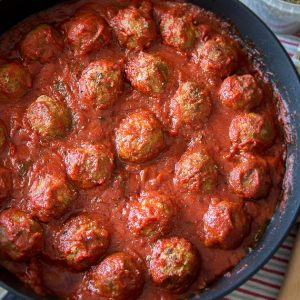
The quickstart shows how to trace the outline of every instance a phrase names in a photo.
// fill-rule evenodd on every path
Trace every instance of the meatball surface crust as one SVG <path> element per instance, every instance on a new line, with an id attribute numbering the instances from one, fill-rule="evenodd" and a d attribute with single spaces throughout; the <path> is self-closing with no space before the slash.
<path id="1" fill-rule="evenodd" d="M 56 100 L 45 95 L 42 95 L 37 98 L 29 107 L 27 111 L 27 117 L 33 129 L 38 132 L 41 137 L 45 139 L 50 138 L 54 138 L 63 137 L 71 126 L 71 116 L 67 107 L 63 102 Z"/>
<path id="2" fill-rule="evenodd" d="M 229 132 L 229 137 L 233 145 L 240 149 L 247 152 L 251 152 L 257 150 L 263 150 L 271 146 L 273 141 L 275 137 L 275 130 L 273 122 L 269 118 L 259 114 L 255 113 L 242 113 L 235 116 L 230 125 Z"/>
<path id="3" fill-rule="evenodd" d="M 189 191 L 190 192 L 209 192 L 213 190 L 217 183 L 218 172 L 216 164 L 210 156 L 205 148 L 201 147 L 198 149 L 192 150 L 188 150 L 182 155 L 175 168 L 175 175 L 174 182 L 177 189 L 183 192 Z"/>
<path id="4" fill-rule="evenodd" d="M 65 158 L 66 169 L 69 176 L 79 188 L 88 189 L 102 184 L 106 182 L 110 179 L 113 169 L 114 159 L 112 151 L 105 146 L 101 144 L 85 144 L 80 147 L 69 150 Z"/>
<path id="5" fill-rule="evenodd" d="M 150 1 L 142 1 L 139 8 L 132 6 L 119 10 L 118 14 L 114 18 L 112 21 L 112 24 L 114 28 L 119 42 L 121 46 L 131 50 L 135 49 L 137 50 L 141 50 L 145 47 L 150 46 L 151 42 L 155 40 L 156 36 L 156 30 L 154 22 L 151 15 L 152 13 L 152 5 Z"/>
<path id="6" fill-rule="evenodd" d="M 7 141 L 7 130 L 5 125 L 3 121 L 0 118 L 0 152 L 3 149 Z"/>
<path id="7" fill-rule="evenodd" d="M 25 95 L 27 91 L 31 88 L 32 84 L 32 80 L 30 74 L 24 66 L 17 62 L 11 62 L 0 65 L 0 102 L 2 101 L 15 100 L 20 98 Z"/>
<path id="8" fill-rule="evenodd" d="M 234 41 L 221 35 L 217 35 L 202 45 L 202 44 L 198 47 L 196 51 L 195 58 L 196 63 L 199 63 L 204 72 L 210 73 L 216 76 L 223 78 L 232 74 L 236 69 L 238 65 L 238 54 L 237 47 Z"/>
<path id="9" fill-rule="evenodd" d="M 190 284 L 194 281 L 200 268 L 200 256 L 196 248 L 186 239 L 177 237 L 168 238 L 159 240 L 152 246 L 151 256 L 149 262 L 149 269 L 152 280 L 157 285 L 165 289 L 176 293 L 182 292 L 188 288 Z"/>
<path id="10" fill-rule="evenodd" d="M 40 250 L 42 246 L 43 234 L 42 227 L 25 213 L 15 208 L 10 208 L 0 212 L 0 253 L 2 252 L 4 255 L 15 261 L 21 261 L 25 260 L 29 258 L 35 254 Z"/>
<path id="11" fill-rule="evenodd" d="M 172 203 L 168 196 L 162 193 L 153 191 L 154 192 L 145 193 L 141 195 L 138 201 L 132 201 L 129 212 L 128 221 L 129 228 L 133 235 L 138 236 L 146 237 L 157 238 L 161 237 L 168 233 L 170 229 L 172 220 L 174 213 L 174 208 Z"/>
<path id="12" fill-rule="evenodd" d="M 163 39 L 163 43 L 178 50 L 183 51 L 187 50 L 193 47 L 195 44 L 197 36 L 196 28 L 193 24 L 193 20 L 185 16 L 178 16 L 171 14 L 167 13 L 162 15 L 160 26 L 160 31 Z"/>
<path id="13" fill-rule="evenodd" d="M 13 188 L 13 184 L 11 170 L 5 167 L 0 165 L 0 201 L 8 197 L 9 195 L 9 194 Z"/>
<path id="14" fill-rule="evenodd" d="M 105 20 L 94 11 L 81 10 L 77 12 L 77 14 L 68 21 L 64 23 L 62 27 L 66 35 L 68 41 L 73 50 L 75 55 L 83 55 L 89 52 L 100 49 L 109 43 L 112 37 L 111 30 Z"/>
<path id="15" fill-rule="evenodd" d="M 59 218 L 67 209 L 70 206 L 76 195 L 76 193 L 74 189 L 67 180 L 66 175 L 60 170 L 48 170 L 47 166 L 37 172 L 33 174 L 31 180 L 31 184 L 29 188 L 29 195 L 28 208 L 32 214 L 42 222 L 47 222 L 54 218 Z"/>
<path id="16" fill-rule="evenodd" d="M 95 292 L 101 296 L 108 299 L 123 300 L 136 299 L 139 295 L 141 293 L 144 282 L 142 270 L 134 257 L 124 252 L 116 252 L 107 257 L 94 269 L 90 273 L 91 284 Z"/>
<path id="17" fill-rule="evenodd" d="M 116 64 L 111 61 L 102 59 L 97 61 L 92 62 L 82 73 L 81 78 L 79 82 L 81 98 L 81 104 L 83 108 L 88 109 L 98 108 L 99 109 L 104 109 L 110 106 L 115 102 L 122 91 L 123 85 L 121 70 L 120 66 Z"/>
<path id="18" fill-rule="evenodd" d="M 232 170 L 229 175 L 229 183 L 231 187 L 234 192 L 242 197 L 256 199 L 264 197 L 268 194 L 270 189 L 271 183 L 271 179 L 268 166 L 265 160 L 261 158 L 257 157 L 252 157 L 250 158 L 244 159 L 234 168 Z"/>
<path id="19" fill-rule="evenodd" d="M 25 36 L 21 42 L 20 46 L 20 50 L 22 57 L 32 60 L 36 60 L 42 63 L 46 63 L 57 56 L 62 51 L 64 46 L 62 37 L 51 25 L 45 24 L 41 24 L 32 30 Z"/>
<path id="20" fill-rule="evenodd" d="M 248 74 L 246 75 L 234 75 L 229 77 L 224 80 L 219 91 L 220 99 L 225 106 L 234 110 L 246 110 L 248 111 L 257 106 L 261 103 L 263 95 L 261 88 L 258 85 L 255 79 L 252 75 Z"/>
<path id="21" fill-rule="evenodd" d="M 180 84 L 178 89 L 175 94 L 171 100 L 171 114 L 173 118 L 173 123 L 176 128 L 180 123 L 188 124 L 192 124 L 202 122 L 206 120 L 209 116 L 211 112 L 211 101 L 210 96 L 206 89 L 197 84 L 193 82 L 188 81 Z"/>
<path id="22" fill-rule="evenodd" d="M 151 54 L 143 52 L 141 52 L 135 56 L 130 58 L 128 62 L 126 67 L 126 71 L 127 77 L 133 87 L 142 93 L 149 95 L 162 93 L 164 90 L 169 78 L 169 69 L 168 65 L 162 58 L 155 54 Z"/>
<path id="23" fill-rule="evenodd" d="M 119 157 L 123 160 L 136 163 L 140 163 L 155 158 L 163 149 L 165 145 L 164 141 L 164 137 L 160 122 L 156 118 L 151 112 L 144 110 L 132 113 L 124 119 L 121 122 L 116 132 L 116 146 Z"/>
<path id="24" fill-rule="evenodd" d="M 55 247 L 63 260 L 73 269 L 80 271 L 88 268 L 99 260 L 105 253 L 109 245 L 109 232 L 94 218 L 85 214 L 81 214 L 68 220 L 59 231 L 55 241 Z"/>
<path id="25" fill-rule="evenodd" d="M 203 218 L 204 224 L 204 245 L 207 247 L 218 247 L 224 249 L 234 249 L 238 247 L 242 242 L 245 237 L 249 232 L 250 228 L 250 218 L 244 207 L 244 203 L 241 201 L 230 201 L 226 199 L 212 199 L 208 209 Z"/>

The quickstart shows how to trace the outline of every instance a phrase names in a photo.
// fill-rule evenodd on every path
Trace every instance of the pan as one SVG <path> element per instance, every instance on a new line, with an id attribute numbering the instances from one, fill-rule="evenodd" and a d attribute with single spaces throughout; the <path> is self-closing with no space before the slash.
<path id="1" fill-rule="evenodd" d="M 300 210 L 300 144 L 299 139 L 300 131 L 299 127 L 300 121 L 300 81 L 295 68 L 288 55 L 275 36 L 259 18 L 237 0 L 194 0 L 193 3 L 213 12 L 235 24 L 239 31 L 242 38 L 251 41 L 261 53 L 264 64 L 264 68 L 283 100 L 283 105 L 286 112 L 286 137 L 289 142 L 287 154 L 286 167 L 287 171 L 284 182 L 283 199 L 274 215 L 257 247 L 250 252 L 232 271 L 226 274 L 199 294 L 191 296 L 190 300 L 211 300 L 220 298 L 239 286 L 259 270 L 275 252 L 286 236 L 294 223 Z M 12 26 L 33 13 L 46 9 L 60 2 L 56 0 L 28 0 L 22 4 L 17 0 L 0 0 L 0 35 Z M 0 285 L 15 294 L 21 299 L 45 299 L 35 295 L 12 275 L 0 267 Z"/>

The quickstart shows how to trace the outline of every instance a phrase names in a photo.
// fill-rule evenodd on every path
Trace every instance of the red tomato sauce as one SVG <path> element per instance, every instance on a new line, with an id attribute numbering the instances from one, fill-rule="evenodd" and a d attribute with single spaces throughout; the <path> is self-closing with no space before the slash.
<path id="1" fill-rule="evenodd" d="M 49 10 L 28 18 L 3 35 L 0 42 L 0 64 L 17 61 L 29 72 L 32 84 L 26 79 L 22 86 L 27 91 L 2 95 L 0 103 L 0 116 L 5 125 L 7 138 L 0 155 L 1 164 L 11 171 L 13 189 L 0 200 L 0 210 L 4 211 L 11 207 L 19 209 L 40 224 L 43 230 L 43 245 L 23 260 L 15 261 L 6 256 L 8 250 L 0 247 L 1 265 L 16 275 L 40 294 L 52 294 L 63 298 L 80 299 L 109 299 L 89 281 L 98 264 L 107 256 L 118 251 L 126 252 L 136 260 L 140 273 L 134 278 L 143 282 L 133 283 L 140 289 L 137 293 L 115 296 L 115 299 L 174 299 L 202 289 L 235 266 L 257 242 L 272 216 L 280 198 L 284 169 L 285 143 L 277 109 L 277 96 L 261 69 L 250 57 L 248 49 L 235 34 L 231 26 L 214 15 L 200 8 L 161 1 L 145 2 L 140 6 L 140 1 L 82 1 L 59 5 Z M 197 250 L 201 262 L 194 276 L 183 291 L 178 292 L 154 282 L 149 270 L 149 259 L 155 240 L 170 237 L 186 238 Z M 83 213 L 93 216 L 109 232 L 109 246 L 104 245 L 91 265 L 77 271 L 62 258 L 56 247 L 57 235 L 69 219 Z M 131 203 L 142 195 L 158 190 L 171 199 L 174 212 L 170 224 L 164 223 L 166 230 L 157 237 L 148 237 L 133 233 L 128 224 Z M 100 144 L 111 152 L 113 162 L 105 161 L 106 157 L 96 163 L 101 166 L 107 164 L 108 174 L 100 175 L 91 184 L 82 183 L 78 188 L 78 170 L 70 167 L 66 158 L 71 148 Z M 235 145 L 229 138 L 230 123 L 237 115 L 252 112 L 272 120 L 273 132 L 265 138 L 262 134 L 250 148 L 238 140 Z M 259 191 L 234 192 L 230 186 L 229 172 L 250 155 L 255 163 L 261 158 L 268 169 L 268 175 L 256 175 L 257 185 L 264 184 Z M 189 181 L 189 174 L 182 175 L 185 171 L 182 155 L 205 148 L 217 171 L 211 178 L 212 182 L 200 182 L 211 170 L 205 170 L 196 178 L 192 190 Z M 243 91 L 221 101 L 220 90 L 223 80 L 233 75 L 252 74 L 261 91 L 244 95 L 245 105 L 237 103 L 235 109 L 229 106 L 238 98 L 242 98 Z M 199 96 L 204 103 L 208 97 L 211 104 L 201 114 L 190 117 L 187 103 L 187 115 L 183 116 L 179 101 L 189 101 L 192 97 L 173 99 L 180 84 L 188 81 L 196 82 L 206 91 Z M 89 64 L 101 60 L 113 61 L 99 78 L 107 83 L 117 80 L 106 89 L 98 91 L 106 101 L 96 105 L 88 85 L 82 88 L 82 76 Z M 119 11 L 128 7 L 139 7 L 145 24 L 140 35 L 135 41 L 129 29 L 116 27 L 121 25 Z M 135 132 L 139 136 L 128 143 L 122 140 L 116 146 L 119 124 L 133 113 L 147 110 L 155 120 L 150 122 L 147 116 L 137 129 L 130 123 L 120 134 Z M 248 217 L 237 216 L 237 220 L 222 220 L 222 214 L 226 207 L 205 216 L 215 199 L 240 203 Z M 222 43 L 218 36 L 223 36 L 233 49 L 223 51 L 219 65 L 213 64 L 205 55 L 213 55 L 214 48 L 208 48 L 207 53 L 200 47 L 215 39 L 218 46 Z M 40 95 L 45 95 L 65 106 L 49 109 L 49 119 L 42 118 L 46 106 L 41 106 L 28 116 L 29 107 Z M 49 31 L 44 51 L 42 37 L 24 44 L 24 36 L 39 24 L 50 24 L 56 33 Z M 149 70 L 150 62 L 134 61 L 140 50 L 158 57 L 164 62 L 154 66 L 154 75 L 146 83 L 140 80 Z M 65 189 L 61 203 L 51 211 L 42 212 L 54 196 L 54 182 Z M 183 23 L 183 35 L 175 39 L 172 35 L 175 30 L 169 22 L 172 16 Z M 227 226 L 227 221 L 242 227 L 220 236 L 214 231 Z M 96 27 L 87 33 L 78 25 L 69 23 L 74 15 L 80 16 L 74 21 Z M 85 175 L 92 176 L 96 162 L 88 166 Z M 121 70 L 119 75 L 107 75 L 114 67 Z M 187 175 L 187 186 L 182 190 L 184 179 L 175 177 Z M 247 78 L 242 89 L 251 86 L 252 79 Z M 162 36 L 159 24 L 167 24 Z M 81 157 L 69 155 L 69 159 L 80 161 Z M 137 153 L 134 142 L 143 144 Z M 37 180 L 44 180 L 47 173 L 47 186 Z M 47 127 L 41 131 L 41 123 L 47 122 Z M 238 83 L 230 82 L 235 90 Z M 257 101 L 251 106 L 252 96 Z M 215 233 L 221 241 L 215 242 Z M 83 100 L 82 92 L 89 95 Z M 157 128 L 147 131 L 146 126 Z M 4 89 L 0 83 L 0 96 Z M 138 73 L 145 67 L 146 73 Z M 212 235 L 208 241 L 208 230 Z"/>

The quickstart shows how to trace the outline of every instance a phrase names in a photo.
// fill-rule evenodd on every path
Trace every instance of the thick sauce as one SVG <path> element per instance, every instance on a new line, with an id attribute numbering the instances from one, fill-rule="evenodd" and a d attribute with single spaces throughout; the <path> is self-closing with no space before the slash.
<path id="1" fill-rule="evenodd" d="M 0 44 L 0 142 L 1 146 L 0 193 L 0 263 L 39 293 L 74 299 L 174 299 L 201 289 L 237 264 L 256 243 L 272 215 L 280 197 L 284 166 L 285 144 L 277 114 L 275 93 L 257 65 L 251 61 L 246 49 L 231 33 L 231 26 L 198 7 L 175 2 L 155 1 L 111 1 L 81 1 L 61 5 L 26 20 L 2 36 Z"/>

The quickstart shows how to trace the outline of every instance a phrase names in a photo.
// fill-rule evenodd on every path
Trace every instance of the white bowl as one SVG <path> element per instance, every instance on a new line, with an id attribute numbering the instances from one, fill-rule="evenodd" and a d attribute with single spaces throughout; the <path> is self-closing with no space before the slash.
<path id="1" fill-rule="evenodd" d="M 300 28 L 300 4 L 295 4 L 286 2 L 282 0 L 240 0 L 255 12 L 274 32 L 278 33 L 282 33 L 289 34 L 297 32 Z"/>

